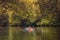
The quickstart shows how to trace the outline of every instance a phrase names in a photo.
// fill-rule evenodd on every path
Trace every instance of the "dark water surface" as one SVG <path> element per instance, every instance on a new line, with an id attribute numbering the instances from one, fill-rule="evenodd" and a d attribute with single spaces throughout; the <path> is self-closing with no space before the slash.
<path id="1" fill-rule="evenodd" d="M 59 36 L 60 38 L 59 33 L 60 35 L 60 28 L 58 27 L 39 27 L 35 28 L 34 32 L 28 33 L 30 32 L 23 32 L 21 28 L 19 27 L 8 27 L 10 28 L 2 27 L 4 28 L 0 27 L 0 40 L 60 40 Z"/>
<path id="2" fill-rule="evenodd" d="M 9 33 L 8 32 L 8 28 L 2 27 L 4 28 L 0 27 L 0 40 L 8 40 Z"/>

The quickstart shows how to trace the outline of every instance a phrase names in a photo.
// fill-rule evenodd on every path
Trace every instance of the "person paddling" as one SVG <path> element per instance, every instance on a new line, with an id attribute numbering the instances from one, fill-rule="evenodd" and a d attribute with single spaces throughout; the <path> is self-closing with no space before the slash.
<path id="1" fill-rule="evenodd" d="M 33 32 L 33 29 L 30 25 L 28 28 L 28 32 Z"/>
<path id="2" fill-rule="evenodd" d="M 24 32 L 30 32 L 30 33 L 34 31 L 34 29 L 30 26 L 23 29 Z"/>

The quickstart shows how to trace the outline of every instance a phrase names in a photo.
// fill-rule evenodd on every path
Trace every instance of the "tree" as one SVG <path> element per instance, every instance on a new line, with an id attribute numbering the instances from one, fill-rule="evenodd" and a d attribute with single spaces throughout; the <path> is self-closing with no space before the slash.
<path id="1" fill-rule="evenodd" d="M 32 0 L 31 1 L 29 0 L 30 1 L 26 0 L 25 1 L 23 0 L 2 0 L 1 3 L 0 7 L 4 9 L 4 7 L 7 12 L 9 17 L 9 25 L 12 26 L 12 25 L 15 26 L 20 26 L 24 24 L 22 24 L 24 21 L 25 24 L 23 25 L 36 26 L 58 26 L 56 25 L 60 23 L 58 23 L 59 16 L 56 16 L 59 15 L 59 11 L 58 12 L 59 8 L 58 4 L 59 4 L 58 0 L 36 0 L 38 1 L 34 0 L 36 1 Z M 4 3 L 4 1 L 5 1 L 5 2 Z M 13 6 L 12 7 L 12 5 L 13 5 Z M 57 10 L 57 8 L 58 8 L 58 9 Z M 57 13 L 58 13 L 58 14 L 57 14 Z"/>
<path id="2" fill-rule="evenodd" d="M 0 27 L 8 27 L 9 26 L 8 15 L 6 12 L 7 11 L 2 11 L 0 14 Z"/>

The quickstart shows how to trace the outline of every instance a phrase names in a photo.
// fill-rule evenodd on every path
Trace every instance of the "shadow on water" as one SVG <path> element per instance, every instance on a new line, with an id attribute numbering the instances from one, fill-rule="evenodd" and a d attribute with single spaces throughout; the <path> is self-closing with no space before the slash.
<path id="1" fill-rule="evenodd" d="M 59 32 L 58 27 L 39 27 L 35 28 L 34 32 L 31 33 L 27 32 L 23 32 L 21 28 L 19 27 L 11 27 L 7 28 L 3 27 L 2 29 L 0 26 L 0 40 L 59 40 L 58 37 Z M 59 29 L 60 29 L 60 28 L 59 27 Z"/>

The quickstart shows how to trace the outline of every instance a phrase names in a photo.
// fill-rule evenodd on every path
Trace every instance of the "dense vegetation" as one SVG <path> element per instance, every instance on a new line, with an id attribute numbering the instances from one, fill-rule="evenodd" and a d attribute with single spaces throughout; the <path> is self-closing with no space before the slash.
<path id="1" fill-rule="evenodd" d="M 60 11 L 59 13 L 60 9 L 60 5 L 59 7 L 60 1 L 58 0 L 0 0 L 0 27 L 3 26 L 12 26 L 16 27 L 27 26 L 60 26 L 60 21 L 59 23 L 60 17 Z"/>

